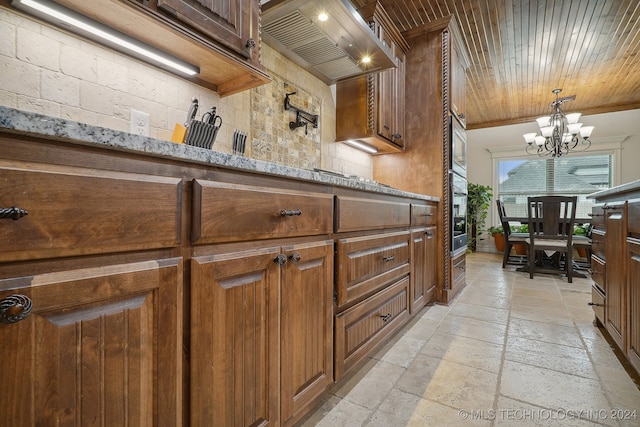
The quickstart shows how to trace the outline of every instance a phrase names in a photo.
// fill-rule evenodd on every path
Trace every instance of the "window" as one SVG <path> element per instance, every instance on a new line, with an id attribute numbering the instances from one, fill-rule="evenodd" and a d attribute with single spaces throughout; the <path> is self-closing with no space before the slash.
<path id="1" fill-rule="evenodd" d="M 498 159 L 499 184 L 497 197 L 505 203 L 506 210 L 511 217 L 527 217 L 526 205 L 528 196 L 549 195 L 576 195 L 578 199 L 576 218 L 581 219 L 588 219 L 594 201 L 585 197 L 595 192 L 610 188 L 613 181 L 613 154 L 602 154 L 581 156 L 572 155 L 558 158 L 537 158 L 530 160 Z"/>

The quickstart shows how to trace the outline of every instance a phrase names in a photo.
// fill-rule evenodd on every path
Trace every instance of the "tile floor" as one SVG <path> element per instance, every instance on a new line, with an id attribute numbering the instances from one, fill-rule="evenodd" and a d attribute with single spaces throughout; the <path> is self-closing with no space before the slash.
<path id="1" fill-rule="evenodd" d="M 383 426 L 388 427 L 411 426 L 640 426 L 640 390 L 593 322 L 593 311 L 587 304 L 591 298 L 591 279 L 575 279 L 571 285 L 563 277 L 541 274 L 530 280 L 528 274 L 515 271 L 515 265 L 502 270 L 500 254 L 476 253 L 467 257 L 467 285 L 450 306 L 435 305 L 425 308 L 383 348 L 370 358 L 356 374 L 331 390 L 327 398 L 301 422 L 301 426 Z"/>

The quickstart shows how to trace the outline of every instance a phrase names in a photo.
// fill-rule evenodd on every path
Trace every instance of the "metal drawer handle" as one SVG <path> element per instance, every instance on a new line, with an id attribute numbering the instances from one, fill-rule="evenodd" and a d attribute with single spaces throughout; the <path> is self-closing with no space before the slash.
<path id="1" fill-rule="evenodd" d="M 385 314 L 387 315 L 380 315 L 381 318 L 383 322 L 387 322 L 390 318 L 391 320 L 392 315 L 389 313 Z"/>
<path id="2" fill-rule="evenodd" d="M 15 207 L 7 208 L 0 208 L 0 219 L 10 219 L 17 220 L 27 215 L 28 215 L 28 211 L 14 206 Z"/>
<path id="3" fill-rule="evenodd" d="M 0 323 L 7 324 L 11 324 L 16 323 L 28 317 L 32 309 L 32 302 L 28 296 L 16 294 L 5 298 L 0 301 Z"/>
<path id="4" fill-rule="evenodd" d="M 597 274 L 595 275 L 600 274 L 597 270 L 589 270 L 589 273 L 593 275 L 595 274 Z"/>
<path id="5" fill-rule="evenodd" d="M 391 135 L 393 139 L 399 139 L 401 138 L 401 134 L 397 133 L 395 133 Z"/>
<path id="6" fill-rule="evenodd" d="M 286 210 L 284 209 L 280 211 L 280 215 L 284 217 L 285 216 L 299 216 L 303 213 L 302 212 L 300 209 L 292 210 Z"/>
<path id="7" fill-rule="evenodd" d="M 275 263 L 280 266 L 282 266 L 286 264 L 287 262 L 287 256 L 283 254 L 278 254 L 274 259 L 274 263 Z"/>
<path id="8" fill-rule="evenodd" d="M 299 263 L 301 260 L 301 254 L 297 252 L 294 252 L 294 253 L 290 255 L 288 259 L 292 262 L 295 263 Z"/>
<path id="9" fill-rule="evenodd" d="M 603 306 L 605 305 L 597 303 L 589 302 L 588 305 L 591 306 Z"/>
<path id="10" fill-rule="evenodd" d="M 425 213 L 424 216 L 430 217 L 434 215 L 433 213 Z"/>
<path id="11" fill-rule="evenodd" d="M 383 257 L 384 262 L 390 262 L 394 260 L 395 258 L 395 256 L 390 256 L 388 257 Z"/>
<path id="12" fill-rule="evenodd" d="M 588 216 L 593 217 L 605 216 L 603 215 L 605 214 L 599 214 L 589 213 Z"/>

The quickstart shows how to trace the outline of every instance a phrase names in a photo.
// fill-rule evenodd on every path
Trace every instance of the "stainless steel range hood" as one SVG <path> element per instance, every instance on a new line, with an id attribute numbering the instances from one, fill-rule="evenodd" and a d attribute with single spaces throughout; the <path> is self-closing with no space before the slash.
<path id="1" fill-rule="evenodd" d="M 361 17 L 347 0 L 269 0 L 262 2 L 261 27 L 261 37 L 269 45 L 329 85 L 341 80 L 398 66 L 397 65 L 388 46 L 383 45 Z M 318 17 L 322 11 L 329 17 L 326 21 L 321 21 Z M 366 63 L 361 59 L 368 55 L 372 62 Z"/>

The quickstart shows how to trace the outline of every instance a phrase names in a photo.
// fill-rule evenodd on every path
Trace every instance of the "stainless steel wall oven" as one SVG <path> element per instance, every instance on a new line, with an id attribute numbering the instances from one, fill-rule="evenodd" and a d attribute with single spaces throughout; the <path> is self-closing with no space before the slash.
<path id="1" fill-rule="evenodd" d="M 453 253 L 467 247 L 467 182 L 466 178 L 459 175 L 451 171 L 451 195 L 450 199 L 451 233 L 451 246 Z"/>

